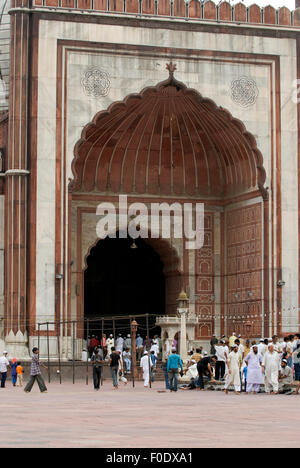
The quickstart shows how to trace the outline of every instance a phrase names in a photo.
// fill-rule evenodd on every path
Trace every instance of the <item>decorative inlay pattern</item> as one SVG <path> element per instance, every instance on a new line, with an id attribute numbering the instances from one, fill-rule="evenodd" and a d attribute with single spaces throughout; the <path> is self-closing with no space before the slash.
<path id="1" fill-rule="evenodd" d="M 233 101 L 242 107 L 249 107 L 255 104 L 259 93 L 259 91 L 255 81 L 247 77 L 243 76 L 236 80 L 232 81 L 231 86 L 231 97 Z"/>
<path id="2" fill-rule="evenodd" d="M 81 79 L 81 83 L 84 91 L 87 96 L 97 98 L 103 97 L 107 96 L 110 90 L 111 84 L 110 77 L 108 73 L 104 71 L 99 69 L 94 68 L 86 71 Z"/>

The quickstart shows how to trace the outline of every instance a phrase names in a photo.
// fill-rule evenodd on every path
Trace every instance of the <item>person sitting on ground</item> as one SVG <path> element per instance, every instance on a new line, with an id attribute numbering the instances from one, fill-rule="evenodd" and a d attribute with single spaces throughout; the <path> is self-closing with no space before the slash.
<path id="1" fill-rule="evenodd" d="M 192 390 L 196 388 L 197 387 L 198 375 L 197 364 L 195 360 L 192 360 L 189 367 L 184 371 L 186 375 L 190 380 L 189 384 L 181 386 L 180 388 L 184 390 Z"/>
<path id="2" fill-rule="evenodd" d="M 281 368 L 279 372 L 279 393 L 283 393 L 292 392 L 293 376 L 293 372 L 291 368 L 287 365 L 287 360 L 283 359 L 281 363 Z"/>

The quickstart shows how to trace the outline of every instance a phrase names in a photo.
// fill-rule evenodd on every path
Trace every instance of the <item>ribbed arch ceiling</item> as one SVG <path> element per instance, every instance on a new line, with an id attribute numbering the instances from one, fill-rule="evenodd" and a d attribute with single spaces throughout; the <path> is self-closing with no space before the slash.
<path id="1" fill-rule="evenodd" d="M 257 148 L 255 138 L 247 132 L 241 121 L 234 119 L 228 111 L 219 107 L 211 100 L 203 97 L 195 90 L 189 89 L 170 74 L 169 79 L 152 88 L 147 88 L 137 95 L 129 95 L 124 101 L 112 104 L 107 111 L 103 111 L 97 114 L 91 123 L 84 128 L 81 138 L 75 146 L 75 157 L 72 164 L 74 179 L 69 186 L 71 191 L 179 195 L 221 197 L 238 194 L 259 188 L 264 191 L 265 174 L 262 155 Z"/>

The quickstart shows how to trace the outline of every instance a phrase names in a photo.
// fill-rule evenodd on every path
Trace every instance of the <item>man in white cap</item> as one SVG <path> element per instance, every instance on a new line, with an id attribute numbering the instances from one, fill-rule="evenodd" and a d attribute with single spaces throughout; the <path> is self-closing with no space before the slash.
<path id="1" fill-rule="evenodd" d="M 153 366 L 151 359 L 149 359 L 148 351 L 144 351 L 143 357 L 142 357 L 140 362 L 140 366 L 143 370 L 143 374 L 144 386 L 145 388 L 149 386 L 150 372 L 150 370 Z"/>
<path id="2" fill-rule="evenodd" d="M 228 372 L 226 377 L 225 386 L 225 394 L 228 394 L 228 390 L 230 385 L 234 385 L 235 390 L 235 394 L 240 394 L 241 390 L 240 370 L 242 362 L 241 361 L 241 356 L 237 349 L 239 349 L 237 344 L 233 344 L 233 349 L 230 353 L 227 360 Z"/>
<path id="3" fill-rule="evenodd" d="M 4 356 L 0 357 L 0 364 L 1 382 L 1 388 L 5 388 L 5 385 L 7 377 L 7 371 L 8 367 L 10 370 L 9 360 L 8 362 L 7 356 L 8 354 L 6 350 L 3 351 L 3 355 Z"/>
<path id="4" fill-rule="evenodd" d="M 152 352 L 153 351 L 156 358 L 158 358 L 159 350 L 159 346 L 157 342 L 158 341 L 153 341 L 152 346 L 151 344 L 150 352 Z"/>
<path id="5" fill-rule="evenodd" d="M 268 349 L 265 353 L 263 359 L 263 370 L 265 374 L 265 390 L 267 394 L 271 394 L 271 390 L 273 388 L 274 394 L 278 394 L 279 386 L 279 382 L 280 360 L 280 356 L 274 349 L 273 343 L 268 344 Z"/>
<path id="6" fill-rule="evenodd" d="M 263 358 L 258 352 L 258 347 L 259 346 L 255 345 L 251 347 L 251 352 L 246 356 L 245 361 L 247 368 L 247 385 L 246 392 L 250 394 L 253 390 L 255 394 L 260 392 L 260 386 L 263 381 L 262 364 Z"/>
<path id="7" fill-rule="evenodd" d="M 107 349 L 107 354 L 106 358 L 108 361 L 112 352 L 112 348 L 113 348 L 115 344 L 114 342 L 114 338 L 112 334 L 111 333 L 109 337 L 106 341 Z"/>
<path id="8" fill-rule="evenodd" d="M 262 337 L 259 341 L 258 348 L 258 353 L 262 356 L 264 355 L 267 349 L 267 347 L 264 342 L 264 340 Z"/>
<path id="9" fill-rule="evenodd" d="M 284 393 L 288 392 L 293 393 L 292 389 L 293 379 L 293 371 L 288 365 L 287 359 L 283 359 L 281 363 L 281 367 L 279 377 L 279 391 L 283 391 L 281 392 Z"/>

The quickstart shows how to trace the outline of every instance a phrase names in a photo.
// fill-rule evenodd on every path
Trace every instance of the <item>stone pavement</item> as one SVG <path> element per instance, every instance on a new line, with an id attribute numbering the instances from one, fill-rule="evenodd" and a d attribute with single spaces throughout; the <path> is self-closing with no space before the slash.
<path id="1" fill-rule="evenodd" d="M 134 390 L 129 383 L 127 387 L 121 386 L 118 391 L 113 390 L 110 381 L 105 381 L 101 390 L 97 392 L 83 383 L 64 383 L 60 385 L 56 383 L 48 385 L 49 394 L 40 394 L 36 384 L 31 393 L 26 395 L 21 388 L 13 388 L 8 381 L 6 389 L 0 389 L 0 447 L 79 447 L 138 448 L 143 447 L 166 448 L 219 447 L 300 447 L 299 430 L 300 408 L 300 396 L 270 395 L 226 395 L 222 392 L 179 391 L 175 393 L 159 393 L 158 390 L 163 390 L 163 384 L 159 382 L 155 383 L 152 389 L 144 389 L 140 381 Z"/>

